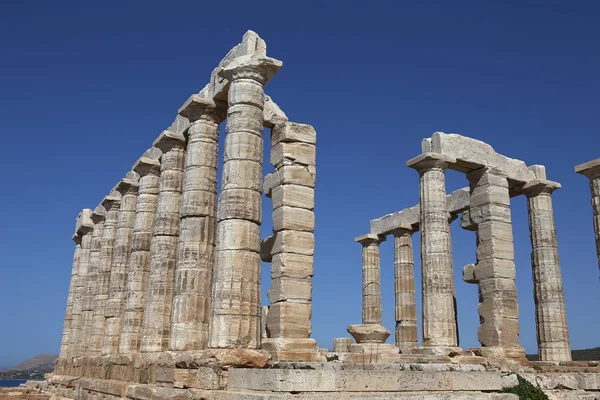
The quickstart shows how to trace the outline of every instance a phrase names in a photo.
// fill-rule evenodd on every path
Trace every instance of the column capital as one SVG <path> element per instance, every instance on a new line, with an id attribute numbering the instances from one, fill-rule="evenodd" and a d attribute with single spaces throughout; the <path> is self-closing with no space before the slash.
<path id="1" fill-rule="evenodd" d="M 378 244 L 386 240 L 385 236 L 372 234 L 364 234 L 366 235 L 359 236 L 355 238 L 355 242 L 361 243 L 364 247 L 367 247 L 373 244 Z"/>
<path id="2" fill-rule="evenodd" d="M 81 243 L 81 236 L 79 236 L 76 232 L 74 235 L 73 233 L 72 239 L 75 243 L 76 245 L 80 245 Z"/>
<path id="3" fill-rule="evenodd" d="M 92 221 L 91 217 L 93 210 L 85 208 L 78 215 L 76 219 L 76 224 L 75 235 L 84 235 L 93 229 L 94 225 L 93 221 Z"/>
<path id="4" fill-rule="evenodd" d="M 486 174 L 495 176 L 506 179 L 508 178 L 508 174 L 494 167 L 485 166 L 474 170 L 472 170 L 466 173 L 466 176 L 469 181 L 475 180 L 479 180 L 482 176 Z"/>
<path id="5" fill-rule="evenodd" d="M 123 195 L 137 192 L 139 185 L 139 176 L 135 171 L 130 171 L 124 179 L 123 177 L 115 187 L 115 190 Z"/>
<path id="6" fill-rule="evenodd" d="M 560 183 L 547 180 L 541 180 L 533 180 L 528 182 L 523 186 L 522 191 L 528 198 L 534 197 L 542 194 L 549 195 L 553 192 L 561 187 Z"/>
<path id="7" fill-rule="evenodd" d="M 589 178 L 589 179 L 600 178 L 600 158 L 597 159 L 575 166 L 575 172 L 583 175 Z"/>
<path id="8" fill-rule="evenodd" d="M 104 220 L 106 216 L 106 210 L 104 206 L 100 205 L 98 205 L 94 210 L 91 216 L 92 221 L 96 224 Z"/>
<path id="9" fill-rule="evenodd" d="M 221 102 L 210 99 L 204 98 L 197 94 L 193 94 L 178 110 L 178 114 L 186 118 L 192 123 L 200 119 L 204 119 L 212 121 L 218 124 L 225 119 L 227 111 L 227 105 L 225 102 Z"/>
<path id="10" fill-rule="evenodd" d="M 390 232 L 393 236 L 397 238 L 398 237 L 403 236 L 407 234 L 411 236 L 416 231 L 409 225 L 403 225 L 401 226 L 390 231 Z"/>
<path id="11" fill-rule="evenodd" d="M 155 174 L 153 175 L 158 175 L 160 172 L 160 164 L 159 160 L 150 158 L 149 157 L 141 156 L 136 162 L 132 168 L 135 172 L 139 174 L 140 178 L 145 176 Z"/>
<path id="12" fill-rule="evenodd" d="M 121 199 L 121 198 L 120 194 L 119 196 L 117 191 L 115 194 L 113 190 L 109 195 L 105 196 L 103 200 L 101 201 L 100 205 L 104 207 L 106 211 L 110 211 L 114 206 L 119 204 Z"/>
<path id="13" fill-rule="evenodd" d="M 433 168 L 439 168 L 443 170 L 447 169 L 449 164 L 452 164 L 456 162 L 456 159 L 442 154 L 436 153 L 424 153 L 411 159 L 406 162 L 407 167 L 415 169 L 420 172 L 429 170 Z"/>
<path id="14" fill-rule="evenodd" d="M 165 129 L 153 143 L 153 146 L 161 150 L 163 154 L 174 148 L 183 148 L 185 142 L 185 138 L 182 132 L 173 132 Z"/>
<path id="15" fill-rule="evenodd" d="M 217 74 L 221 77 L 231 81 L 239 79 L 253 79 L 263 84 L 270 80 L 283 64 L 282 61 L 268 57 L 252 55 L 248 55 L 244 56 L 238 57 L 230 61 L 225 63 L 223 67 Z"/>

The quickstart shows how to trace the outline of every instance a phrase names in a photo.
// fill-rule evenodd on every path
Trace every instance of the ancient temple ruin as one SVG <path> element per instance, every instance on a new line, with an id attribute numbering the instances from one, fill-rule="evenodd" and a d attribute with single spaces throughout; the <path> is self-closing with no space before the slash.
<path id="1" fill-rule="evenodd" d="M 518 384 L 516 372 L 548 392 L 589 395 L 589 391 L 600 391 L 599 363 L 570 363 L 570 349 L 553 215 L 551 193 L 561 185 L 546 179 L 544 166 L 530 166 L 496 153 L 489 145 L 467 137 L 438 133 L 423 141 L 422 154 L 407 162 L 420 176 L 420 201 L 417 205 L 372 221 L 368 233 L 355 239 L 363 246 L 363 323 L 348 326 L 352 338 L 335 338 L 332 351 L 320 348 L 311 336 L 315 217 L 316 133 L 312 126 L 291 121 L 264 90 L 283 63 L 267 55 L 266 43 L 250 30 L 213 70 L 208 84 L 184 102 L 171 125 L 161 133 L 94 209 L 83 209 L 76 220 L 74 257 L 59 360 L 41 389 L 72 399 L 289 399 L 293 398 L 346 399 L 517 399 L 502 389 Z M 528 199 L 537 330 L 541 362 L 528 362 L 520 345 L 510 207 L 510 197 L 522 194 Z M 450 222 L 460 217 L 461 226 L 476 233 L 476 260 L 463 268 L 464 281 L 479 285 L 480 348 L 460 349 L 456 324 Z M 385 342 L 390 333 L 382 324 L 379 244 L 393 234 L 395 250 L 395 344 Z M 423 288 L 422 345 L 417 324 L 412 235 L 419 230 Z M 465 172 L 470 186 L 447 195 L 444 178 L 446 168 Z M 272 201 L 273 236 L 260 238 L 263 194 Z M 261 306 L 261 261 L 272 265 L 268 305 Z M 271 139 L 269 159 L 274 171 L 263 177 L 263 132 L 266 127 Z M 225 141 L 220 189 L 217 185 L 219 141 Z M 219 124 L 226 123 L 226 137 L 219 138 Z M 591 184 L 597 201 L 598 183 Z"/>

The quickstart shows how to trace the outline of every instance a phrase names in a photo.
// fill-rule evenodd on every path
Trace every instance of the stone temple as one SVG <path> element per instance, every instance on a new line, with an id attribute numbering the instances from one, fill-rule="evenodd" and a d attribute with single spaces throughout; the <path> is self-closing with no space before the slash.
<path id="1" fill-rule="evenodd" d="M 547 179 L 545 168 L 497 154 L 491 146 L 472 138 L 438 132 L 423 140 L 421 153 L 406 164 L 419 173 L 420 203 L 371 221 L 369 231 L 355 240 L 362 245 L 362 323 L 348 325 L 349 337 L 334 339 L 333 352 L 319 347 L 311 337 L 312 292 L 315 217 L 316 133 L 312 126 L 291 121 L 264 90 L 283 63 L 267 55 L 266 43 L 250 30 L 213 70 L 208 85 L 184 101 L 171 125 L 161 133 L 95 208 L 83 209 L 76 219 L 74 256 L 59 360 L 41 388 L 59 397 L 87 400 L 240 399 L 518 399 L 502 390 L 517 385 L 519 375 L 556 399 L 600 399 L 600 368 L 597 362 L 572 362 L 551 195 L 561 185 Z M 521 194 L 527 197 L 539 361 L 528 361 L 520 344 L 510 198 Z M 450 225 L 456 219 L 463 228 L 475 232 L 475 262 L 462 267 L 464 281 L 478 286 L 479 348 L 459 348 Z M 382 325 L 379 243 L 392 236 L 395 250 L 395 321 L 393 342 L 385 343 L 392 332 Z M 600 161 L 596 160 L 576 168 L 591 179 L 597 244 L 599 232 Z M 417 324 L 412 233 L 420 231 L 422 320 Z M 444 176 L 447 169 L 464 172 L 470 185 L 447 195 Z M 260 238 L 263 194 L 272 201 L 273 236 Z M 270 305 L 260 306 L 261 262 L 271 263 Z M 271 132 L 270 162 L 275 171 L 263 177 L 263 129 Z M 217 185 L 219 139 L 225 141 L 220 189 Z M 220 123 L 226 123 L 226 138 L 219 138 Z"/>

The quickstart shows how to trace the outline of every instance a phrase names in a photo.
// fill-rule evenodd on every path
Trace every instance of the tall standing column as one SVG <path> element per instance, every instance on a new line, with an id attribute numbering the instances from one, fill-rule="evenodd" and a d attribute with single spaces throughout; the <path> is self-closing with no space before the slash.
<path id="1" fill-rule="evenodd" d="M 113 252 L 117 229 L 119 207 L 120 207 L 121 194 L 113 189 L 110 194 L 104 198 L 100 205 L 106 209 L 100 252 L 99 263 L 94 303 L 93 322 L 90 343 L 88 350 L 89 355 L 100 355 L 102 350 L 105 328 L 105 313 L 109 290 L 109 283 L 112 265 L 113 256 Z"/>
<path id="2" fill-rule="evenodd" d="M 217 243 L 209 333 L 209 348 L 258 348 L 260 344 L 260 226 L 261 222 L 263 109 L 264 105 L 264 84 L 281 67 L 281 62 L 267 57 L 246 56 L 233 59 L 219 74 L 230 81 L 226 133 L 226 147 L 230 150 L 225 152 L 220 196 L 218 208 Z"/>
<path id="3" fill-rule="evenodd" d="M 445 170 L 452 159 L 442 155 L 431 153 L 426 153 L 408 161 L 407 166 L 416 169 L 420 176 L 420 228 L 421 250 L 422 288 L 422 306 L 423 346 L 457 346 L 456 317 L 454 307 L 454 285 L 452 253 L 446 201 Z"/>
<path id="4" fill-rule="evenodd" d="M 76 232 L 72 238 L 76 245 L 74 253 L 69 289 L 64 320 L 62 340 L 61 339 L 60 357 L 64 358 L 68 357 L 69 353 L 72 318 L 72 313 L 73 299 L 79 268 L 78 266 L 80 257 L 81 247 L 81 238 Z"/>
<path id="5" fill-rule="evenodd" d="M 599 269 L 600 267 L 600 158 L 581 164 L 575 167 L 576 172 L 586 176 L 590 179 L 590 187 L 592 198 L 593 222 L 595 233 L 596 247 Z"/>
<path id="6" fill-rule="evenodd" d="M 168 350 L 170 326 L 170 317 L 173 294 L 175 264 L 177 259 L 177 248 L 180 230 L 180 215 L 181 195 L 185 157 L 185 139 L 182 133 L 168 131 L 164 131 L 155 141 L 154 146 L 162 150 L 159 190 L 156 215 L 150 253 L 150 265 L 149 282 L 146 295 L 142 333 L 141 352 L 156 352 Z"/>
<path id="7" fill-rule="evenodd" d="M 559 183 L 544 180 L 534 180 L 526 184 L 523 189 L 528 201 L 529 224 L 532 247 L 532 263 L 534 287 L 534 297 L 536 309 L 536 326 L 539 358 L 543 361 L 571 361 L 571 354 L 563 288 L 557 244 L 557 240 L 551 194 L 555 190 L 561 187 Z"/>
<path id="8" fill-rule="evenodd" d="M 367 234 L 356 238 L 354 240 L 362 245 L 362 324 L 382 324 L 381 290 L 380 279 L 380 261 L 379 244 L 386 238 L 371 234 Z"/>
<path id="9" fill-rule="evenodd" d="M 415 291 L 414 266 L 414 261 L 412 243 L 412 237 L 413 231 L 410 229 L 400 228 L 393 231 L 394 239 L 394 266 L 395 318 L 396 322 L 395 333 L 395 337 L 396 345 L 403 351 L 418 347 L 418 340 Z"/>
<path id="10" fill-rule="evenodd" d="M 191 124 L 188 130 L 188 137 L 183 185 L 183 194 L 181 212 L 181 228 L 175 277 L 174 297 L 171 318 L 171 330 L 169 346 L 170 350 L 197 350 L 207 348 L 208 338 L 211 288 L 215 243 L 219 124 L 224 118 L 225 104 L 219 109 L 213 100 L 204 99 L 194 94 L 180 110 L 180 114 L 190 120 Z M 230 152 L 233 138 L 229 137 L 225 152 Z M 243 200 L 238 198 L 229 198 L 225 201 L 238 201 Z M 254 150 L 249 144 L 245 144 L 243 151 L 249 147 Z"/>
<path id="11" fill-rule="evenodd" d="M 485 167 L 468 173 L 467 177 L 470 183 L 470 203 L 469 216 L 476 228 L 477 245 L 476 249 L 477 263 L 472 269 L 474 280 L 478 285 L 480 301 L 478 307 L 480 318 L 480 325 L 478 331 L 478 339 L 483 347 L 500 349 L 507 356 L 524 356 L 519 340 L 518 302 L 515 281 L 516 275 L 510 206 L 509 187 L 506 174 L 494 169 Z"/>
<path id="12" fill-rule="evenodd" d="M 121 195 L 120 208 L 118 218 L 109 287 L 109 295 L 105 312 L 106 319 L 102 354 L 106 355 L 118 353 L 119 342 L 122 326 L 126 295 L 126 288 L 128 269 L 127 264 L 132 247 L 133 231 L 139 184 L 139 175 L 131 170 L 125 178 L 120 181 L 116 188 Z"/>
<path id="13" fill-rule="evenodd" d="M 119 354 L 129 354 L 138 352 L 141 344 L 142 325 L 144 314 L 145 300 L 150 264 L 150 250 L 153 233 L 154 221 L 156 213 L 159 184 L 160 163 L 158 160 L 162 153 L 158 148 L 154 147 L 147 151 L 134 165 L 133 170 L 140 175 L 133 231 L 132 248 L 128 263 L 128 268 L 126 301 L 123 320 L 123 326 L 119 343 Z"/>
<path id="14" fill-rule="evenodd" d="M 82 356 L 80 343 L 83 324 L 82 316 L 86 281 L 89 268 L 91 244 L 92 244 L 92 237 L 93 223 L 91 219 L 92 209 L 83 209 L 77 219 L 76 234 L 81 237 L 81 247 L 79 252 L 78 269 L 74 287 L 72 303 L 72 318 L 69 338 L 70 340 L 69 352 L 72 357 Z"/>
<path id="15" fill-rule="evenodd" d="M 98 281 L 98 274 L 100 259 L 100 255 L 102 244 L 102 240 L 104 229 L 104 220 L 106 215 L 106 211 L 102 205 L 98 205 L 95 209 L 91 217 L 94 224 L 92 236 L 92 242 L 90 254 L 90 264 L 86 284 L 82 318 L 83 322 L 83 326 L 82 337 L 80 341 L 82 348 L 82 353 L 86 355 L 90 355 L 91 337 L 93 326 L 93 318 L 96 292 Z"/>

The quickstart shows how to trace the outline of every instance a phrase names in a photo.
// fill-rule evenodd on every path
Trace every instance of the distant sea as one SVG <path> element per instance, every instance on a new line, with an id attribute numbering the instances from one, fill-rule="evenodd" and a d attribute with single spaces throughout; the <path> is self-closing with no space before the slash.
<path id="1" fill-rule="evenodd" d="M 17 387 L 26 382 L 26 380 L 0 380 L 0 387 Z"/>

